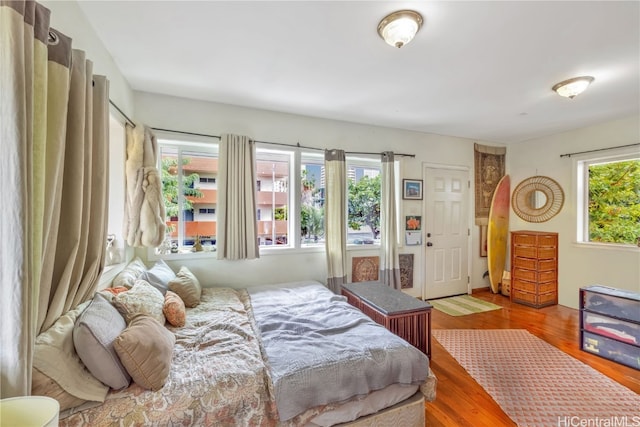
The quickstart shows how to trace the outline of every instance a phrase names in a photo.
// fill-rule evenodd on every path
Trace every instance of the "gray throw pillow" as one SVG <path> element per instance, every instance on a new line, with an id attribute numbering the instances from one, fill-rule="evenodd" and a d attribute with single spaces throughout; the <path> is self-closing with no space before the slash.
<path id="1" fill-rule="evenodd" d="M 114 341 L 127 326 L 125 320 L 115 307 L 100 294 L 96 293 L 91 303 L 78 319 L 74 327 L 73 334 L 74 346 L 78 355 L 90 372 L 103 383 L 116 390 L 127 387 L 130 383 L 131 378 L 127 371 L 121 363 L 114 347 Z"/>
<path id="2" fill-rule="evenodd" d="M 142 273 L 142 274 L 139 278 L 146 281 L 160 291 L 164 296 L 169 288 L 169 282 L 176 277 L 176 276 L 172 269 L 162 260 L 158 260 L 152 268 Z"/>

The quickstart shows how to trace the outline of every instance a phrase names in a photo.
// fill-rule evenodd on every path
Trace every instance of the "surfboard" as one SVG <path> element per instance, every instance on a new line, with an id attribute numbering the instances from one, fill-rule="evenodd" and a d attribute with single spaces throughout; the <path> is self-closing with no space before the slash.
<path id="1" fill-rule="evenodd" d="M 509 223 L 510 195 L 510 179 L 509 175 L 504 175 L 497 185 L 492 198 L 489 214 L 487 233 L 487 249 L 488 267 L 491 290 L 494 294 L 498 292 L 506 261 Z"/>

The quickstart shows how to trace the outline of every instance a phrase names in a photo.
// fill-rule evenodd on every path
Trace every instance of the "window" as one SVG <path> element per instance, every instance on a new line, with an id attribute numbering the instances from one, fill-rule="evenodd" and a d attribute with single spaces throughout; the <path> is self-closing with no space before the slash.
<path id="1" fill-rule="evenodd" d="M 160 154 L 160 164 L 164 196 L 168 239 L 159 250 L 166 252 L 169 248 L 170 252 L 189 252 L 198 238 L 205 249 L 211 250 L 216 240 L 216 221 L 215 208 L 217 204 L 217 188 L 215 178 L 217 170 L 217 144 L 190 143 L 179 141 L 159 140 Z"/>
<path id="2" fill-rule="evenodd" d="M 640 156 L 637 152 L 597 157 L 577 161 L 578 179 L 578 241 L 611 244 L 637 245 L 640 238 Z"/>
<path id="3" fill-rule="evenodd" d="M 381 193 L 381 166 L 379 160 L 361 159 L 347 159 L 348 212 L 348 220 L 347 243 L 357 245 L 380 244 L 380 215 Z"/>
<path id="4" fill-rule="evenodd" d="M 293 151 L 272 150 L 261 148 L 256 148 L 256 157 L 257 191 L 256 189 L 257 227 L 260 246 L 270 246 L 274 245 L 289 246 L 291 232 L 289 219 L 290 203 L 289 185 L 290 169 L 293 159 Z"/>
<path id="5" fill-rule="evenodd" d="M 306 153 L 301 155 L 301 164 L 300 185 L 301 189 L 300 208 L 300 238 L 302 247 L 317 246 L 324 246 L 324 201 L 325 182 L 324 157 L 320 154 L 308 154 Z"/>

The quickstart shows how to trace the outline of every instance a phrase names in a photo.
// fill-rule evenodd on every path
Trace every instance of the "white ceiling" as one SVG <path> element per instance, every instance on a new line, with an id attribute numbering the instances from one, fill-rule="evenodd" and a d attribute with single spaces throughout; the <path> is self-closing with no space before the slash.
<path id="1" fill-rule="evenodd" d="M 137 90 L 310 116 L 505 143 L 518 142 L 640 113 L 640 2 L 586 1 L 468 1 L 326 1 L 80 1 L 80 5 L 132 88 Z M 386 45 L 376 32 L 378 22 L 390 12 L 405 8 L 421 12 L 426 23 L 411 43 L 400 49 Z M 596 77 L 589 90 L 572 100 L 560 97 L 550 90 L 555 83 L 582 74 Z"/>

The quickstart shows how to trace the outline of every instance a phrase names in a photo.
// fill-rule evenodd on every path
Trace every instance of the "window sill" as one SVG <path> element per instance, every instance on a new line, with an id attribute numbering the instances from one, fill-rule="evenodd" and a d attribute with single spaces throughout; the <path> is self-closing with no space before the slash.
<path id="1" fill-rule="evenodd" d="M 576 242 L 572 242 L 574 247 L 587 249 L 608 250 L 620 251 L 627 252 L 640 252 L 640 247 L 632 245 L 609 243 L 585 242 Z"/>

